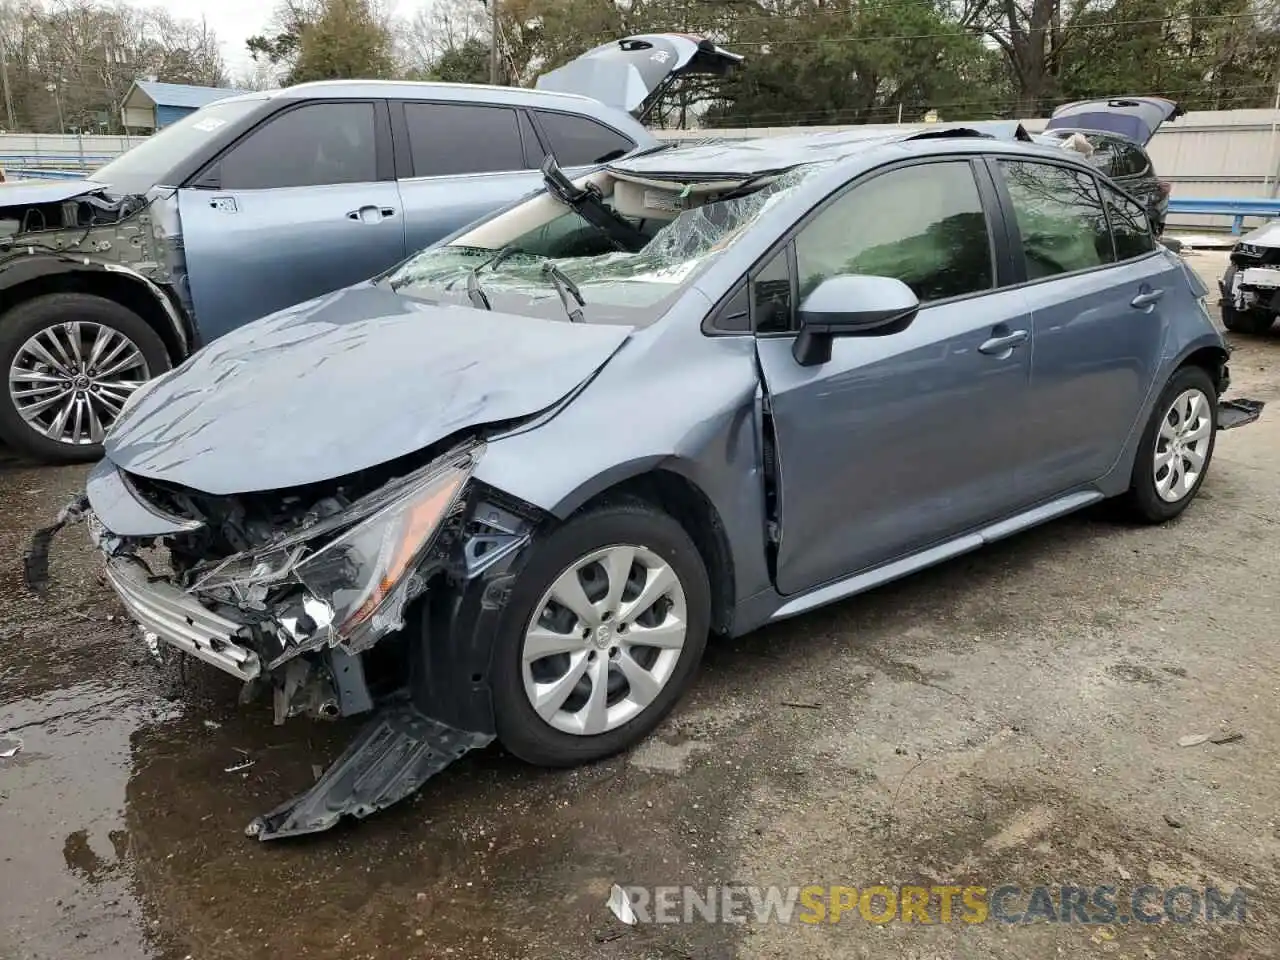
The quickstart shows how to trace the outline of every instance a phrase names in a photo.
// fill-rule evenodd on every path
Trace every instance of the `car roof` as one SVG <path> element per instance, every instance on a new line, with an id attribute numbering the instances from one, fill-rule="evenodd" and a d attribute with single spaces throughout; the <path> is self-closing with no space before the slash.
<path id="1" fill-rule="evenodd" d="M 533 105 L 576 109 L 600 102 L 583 95 L 496 85 L 416 81 L 371 80 L 329 80 L 304 83 L 269 92 L 269 96 L 293 99 L 312 99 L 362 97 L 390 97 L 404 99 L 422 99 Z"/>
<path id="2" fill-rule="evenodd" d="M 847 160 L 890 145 L 909 147 L 913 152 L 930 153 L 965 145 L 966 151 L 1029 151 L 1041 155 L 1061 156 L 1062 149 L 1035 142 L 1016 120 L 965 124 L 926 124 L 916 127 L 848 129 L 739 140 L 709 138 L 684 145 L 634 155 L 608 164 L 611 170 L 635 176 L 665 177 L 677 179 L 756 177 L 808 164 Z"/>

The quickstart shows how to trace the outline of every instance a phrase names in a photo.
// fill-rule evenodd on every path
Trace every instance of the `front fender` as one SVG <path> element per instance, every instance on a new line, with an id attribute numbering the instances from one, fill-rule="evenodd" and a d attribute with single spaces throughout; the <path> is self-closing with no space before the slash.
<path id="1" fill-rule="evenodd" d="M 153 299 L 165 317 L 174 341 L 180 348 L 179 360 L 191 353 L 192 337 L 188 324 L 173 302 L 155 282 L 130 267 L 78 253 L 62 253 L 44 252 L 30 246 L 18 246 L 17 252 L 0 259 L 0 295 L 24 285 L 52 278 L 66 278 L 82 275 L 100 278 L 107 276 L 123 279 L 135 285 Z M 2 297 L 0 301 L 8 301 L 9 297 Z"/>

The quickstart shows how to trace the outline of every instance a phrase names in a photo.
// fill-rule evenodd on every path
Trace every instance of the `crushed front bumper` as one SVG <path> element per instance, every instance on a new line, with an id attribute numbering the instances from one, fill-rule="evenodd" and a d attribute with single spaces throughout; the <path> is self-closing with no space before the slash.
<path id="1" fill-rule="evenodd" d="M 106 559 L 105 570 L 107 579 L 132 617 L 148 639 L 154 638 L 169 644 L 245 682 L 252 681 L 261 674 L 258 654 L 243 644 L 244 625 L 221 616 L 202 605 L 189 594 L 161 578 L 154 577 L 142 561 L 126 554 Z"/>

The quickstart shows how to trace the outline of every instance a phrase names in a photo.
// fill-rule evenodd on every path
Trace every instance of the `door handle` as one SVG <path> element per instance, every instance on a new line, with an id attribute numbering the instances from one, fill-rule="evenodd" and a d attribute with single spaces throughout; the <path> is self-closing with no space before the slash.
<path id="1" fill-rule="evenodd" d="M 379 207 L 371 205 L 367 205 L 355 210 L 348 212 L 346 216 L 350 220 L 358 222 L 375 223 L 395 215 L 395 209 L 391 207 Z"/>
<path id="2" fill-rule="evenodd" d="M 1163 289 L 1154 289 L 1137 294 L 1131 301 L 1131 306 L 1139 309 L 1148 307 L 1153 305 L 1163 297 L 1164 293 Z"/>
<path id="3" fill-rule="evenodd" d="M 998 356 L 1007 355 L 1012 349 L 1025 343 L 1030 338 L 1027 330 L 1016 330 L 1006 335 L 993 337 L 984 342 L 978 349 L 981 354 Z"/>

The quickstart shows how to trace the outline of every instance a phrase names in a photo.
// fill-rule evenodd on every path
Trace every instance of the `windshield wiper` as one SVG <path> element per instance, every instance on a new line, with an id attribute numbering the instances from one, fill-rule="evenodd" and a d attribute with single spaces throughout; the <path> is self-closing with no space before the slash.
<path id="1" fill-rule="evenodd" d="M 570 278 L 566 276 L 554 262 L 548 261 L 542 267 L 542 274 L 551 281 L 571 322 L 583 322 L 584 317 L 581 307 L 585 306 L 585 302 L 578 288 Z M 570 297 L 577 302 L 577 306 L 571 306 Z"/>
<path id="2" fill-rule="evenodd" d="M 481 270 L 487 267 L 494 268 L 503 261 L 520 252 L 519 248 L 512 245 L 507 245 L 469 270 L 466 279 L 466 286 L 468 298 L 474 306 L 488 310 L 492 309 L 487 296 L 480 284 L 478 276 Z M 457 284 L 455 279 L 445 286 L 446 291 L 451 290 Z"/>

